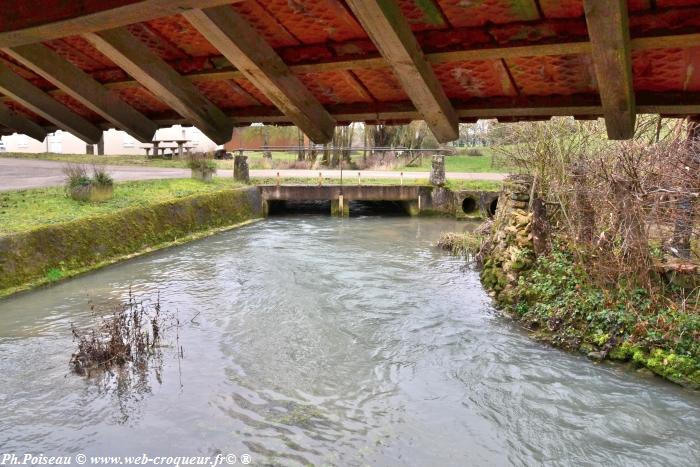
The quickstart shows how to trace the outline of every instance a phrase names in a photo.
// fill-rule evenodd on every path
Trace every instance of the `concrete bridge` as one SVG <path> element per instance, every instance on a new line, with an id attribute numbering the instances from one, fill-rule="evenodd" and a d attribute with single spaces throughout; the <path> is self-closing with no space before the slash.
<path id="1" fill-rule="evenodd" d="M 380 202 L 391 201 L 400 203 L 410 215 L 438 214 L 458 217 L 489 216 L 495 212 L 498 196 L 497 192 L 465 190 L 453 191 L 443 187 L 391 185 L 261 185 L 259 188 L 264 202 L 268 207 L 270 202 L 281 201 L 301 202 L 316 201 L 331 201 L 331 215 L 342 216 L 349 216 L 350 202 L 355 201 Z"/>

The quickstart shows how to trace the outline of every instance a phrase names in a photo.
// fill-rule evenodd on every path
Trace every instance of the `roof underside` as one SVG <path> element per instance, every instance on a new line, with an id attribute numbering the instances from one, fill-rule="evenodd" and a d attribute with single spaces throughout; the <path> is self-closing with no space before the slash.
<path id="1" fill-rule="evenodd" d="M 104 128 L 119 126 L 19 60 L 12 49 L 40 42 L 95 80 L 158 126 L 197 123 L 136 76 L 131 76 L 89 38 L 90 34 L 118 27 L 123 28 L 186 79 L 236 126 L 254 122 L 297 123 L 292 112 L 270 97 L 270 91 L 250 74 L 237 70 L 201 28 L 195 26 L 185 10 L 193 7 L 230 8 L 246 21 L 282 59 L 285 71 L 294 75 L 339 125 L 353 121 L 399 123 L 426 117 L 405 81 L 396 77 L 397 67 L 391 51 L 377 50 L 376 39 L 354 5 L 362 1 L 322 0 L 267 0 L 180 2 L 120 0 L 42 1 L 3 0 L 0 21 L 0 64 L 46 93 L 74 113 L 96 126 Z M 504 121 L 548 118 L 556 114 L 591 118 L 605 115 L 593 34 L 590 38 L 583 0 L 386 0 L 366 3 L 397 3 L 419 46 L 424 60 L 434 75 L 460 121 L 472 122 L 480 118 L 498 118 Z M 700 0 L 628 0 L 629 32 L 626 44 L 630 58 L 633 113 L 658 113 L 671 116 L 700 114 Z M 63 126 L 31 110 L 0 84 L 3 102 L 15 113 L 49 130 Z M 0 130 L 8 134 L 18 129 L 5 126 Z"/>

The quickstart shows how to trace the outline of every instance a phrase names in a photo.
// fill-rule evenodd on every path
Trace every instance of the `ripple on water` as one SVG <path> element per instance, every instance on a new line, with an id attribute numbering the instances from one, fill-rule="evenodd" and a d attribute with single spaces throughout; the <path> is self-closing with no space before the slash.
<path id="1" fill-rule="evenodd" d="M 533 341 L 495 311 L 480 286 L 477 273 L 431 247 L 443 230 L 463 229 L 465 225 L 439 219 L 383 218 L 335 219 L 305 216 L 273 219 L 126 263 L 1 303 L 0 342 L 0 407 L 0 445 L 7 451 L 40 451 L 62 455 L 74 453 L 181 455 L 252 452 L 254 460 L 293 465 L 699 465 L 700 396 L 657 380 L 648 380 L 622 367 L 590 364 L 586 359 L 554 350 Z M 156 375 L 129 382 L 127 391 L 107 382 L 86 381 L 68 373 L 67 361 L 71 353 L 70 322 L 88 323 L 87 300 L 106 302 L 126 296 L 130 287 L 139 295 L 160 293 L 163 306 L 176 311 L 183 325 L 179 335 L 185 359 L 165 358 Z"/>

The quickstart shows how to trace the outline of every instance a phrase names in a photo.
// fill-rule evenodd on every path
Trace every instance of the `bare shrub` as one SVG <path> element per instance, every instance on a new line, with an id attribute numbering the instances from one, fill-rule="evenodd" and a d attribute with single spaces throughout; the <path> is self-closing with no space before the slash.
<path id="1" fill-rule="evenodd" d="M 275 168 L 283 170 L 292 169 L 303 170 L 307 170 L 312 168 L 313 162 L 305 160 L 295 160 L 291 161 L 279 161 L 276 165 L 275 163 Z"/>
<path id="2" fill-rule="evenodd" d="M 506 145 L 497 149 L 499 157 L 507 160 L 521 171 L 535 175 L 535 194 L 544 201 L 551 224 L 558 232 L 558 237 L 569 240 L 580 260 L 594 277 L 606 283 L 614 283 L 620 280 L 634 281 L 643 286 L 650 286 L 649 280 L 665 252 L 687 257 L 692 245 L 690 238 L 697 238 L 696 203 L 700 188 L 698 156 L 700 152 L 700 144 L 687 135 L 695 131 L 687 122 L 679 120 L 662 121 L 656 117 L 640 117 L 634 139 L 627 141 L 608 141 L 602 121 L 580 122 L 569 119 L 554 119 L 550 122 L 528 122 L 512 126 Z"/>
<path id="3" fill-rule="evenodd" d="M 96 324 L 88 329 L 80 330 L 71 324 L 72 333 L 78 348 L 71 356 L 70 367 L 76 374 L 89 376 L 94 371 L 107 371 L 114 367 L 122 367 L 128 364 L 138 367 L 146 366 L 149 358 L 157 354 L 165 322 L 173 317 L 162 312 L 159 297 L 153 306 L 149 306 L 136 299 L 130 291 L 126 301 L 113 307 L 104 314 L 93 305 L 92 311 L 102 316 L 96 317 Z"/>
<path id="4" fill-rule="evenodd" d="M 480 157 L 484 155 L 483 150 L 480 148 L 469 148 L 463 152 L 464 155 L 472 157 Z"/>
<path id="5" fill-rule="evenodd" d="M 375 151 L 365 157 L 356 161 L 356 168 L 359 170 L 392 170 L 396 168 L 401 164 L 401 160 L 397 157 L 395 152 L 391 151 Z"/>
<path id="6" fill-rule="evenodd" d="M 469 261 L 474 261 L 481 249 L 483 242 L 483 237 L 477 233 L 471 232 L 466 232 L 458 233 L 448 232 L 442 234 L 437 244 L 438 247 L 447 251 L 454 255 L 463 256 Z"/>
<path id="7" fill-rule="evenodd" d="M 80 164 L 68 163 L 62 167 L 62 171 L 65 177 L 66 188 L 70 189 L 82 186 L 89 186 L 92 182 L 85 165 Z"/>

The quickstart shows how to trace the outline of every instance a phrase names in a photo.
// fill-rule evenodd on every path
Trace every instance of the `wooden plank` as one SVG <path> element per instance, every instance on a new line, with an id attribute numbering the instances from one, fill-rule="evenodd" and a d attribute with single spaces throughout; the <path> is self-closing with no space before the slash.
<path id="1" fill-rule="evenodd" d="M 439 142 L 447 142 L 458 138 L 458 118 L 431 66 L 426 59 L 407 21 L 395 0 L 347 0 L 348 4 L 377 48 L 393 70 L 395 75 Z"/>
<path id="2" fill-rule="evenodd" d="M 142 143 L 150 143 L 157 129 L 157 125 L 132 107 L 123 101 L 115 94 L 104 87 L 90 76 L 63 58 L 55 52 L 42 44 L 32 44 L 10 48 L 5 48 L 3 51 L 30 69 L 54 84 L 60 89 L 116 126 L 124 130 Z"/>
<path id="3" fill-rule="evenodd" d="M 0 32 L 0 47 L 10 47 L 52 40 L 73 35 L 77 35 L 125 26 L 131 24 L 143 22 L 162 17 L 175 15 L 192 8 L 205 8 L 219 5 L 237 3 L 243 0 L 145 0 L 93 13 L 25 28 L 18 30 Z M 40 1 L 35 7 L 41 8 Z"/>
<path id="4" fill-rule="evenodd" d="M 25 134 L 35 139 L 40 142 L 44 140 L 48 131 L 38 124 L 27 118 L 15 112 L 4 104 L 0 103 L 0 124 L 18 133 Z"/>
<path id="5" fill-rule="evenodd" d="M 254 29 L 229 5 L 203 10 L 189 10 L 182 15 L 251 82 L 278 108 L 315 143 L 327 143 L 333 138 L 335 121 L 311 93 L 291 71 L 279 56 L 258 32 Z"/>
<path id="6" fill-rule="evenodd" d="M 545 56 L 569 54 L 590 54 L 591 47 L 589 42 L 569 42 L 571 43 L 549 44 L 515 47 L 500 47 L 447 52 L 430 53 L 425 55 L 430 63 L 434 64 L 472 60 L 512 58 Z M 359 69 L 383 69 L 388 67 L 387 61 L 380 57 L 358 58 L 360 59 L 323 61 L 312 64 L 290 65 L 289 69 L 296 74 L 354 70 Z M 666 48 L 700 47 L 700 34 L 681 34 L 668 36 L 636 38 L 631 39 L 630 45 L 633 51 Z M 193 82 L 245 79 L 244 73 L 232 68 L 220 70 L 196 72 L 182 76 Z M 128 78 L 128 80 L 106 83 L 102 85 L 109 89 L 124 89 L 141 85 L 136 81 Z M 50 95 L 62 91 L 51 90 Z"/>
<path id="7" fill-rule="evenodd" d="M 0 65 L 0 91 L 47 120 L 53 123 L 60 128 L 73 134 L 89 144 L 95 144 L 102 138 L 102 130 L 85 119 L 72 111 L 29 82 L 20 77 L 4 65 Z"/>
<path id="8" fill-rule="evenodd" d="M 126 29 L 120 28 L 101 32 L 97 34 L 92 33 L 84 35 L 95 47 L 133 77 L 146 88 L 181 115 L 189 120 L 217 144 L 223 144 L 232 138 L 232 125 L 220 109 L 213 104 L 187 79 L 182 76 L 135 37 Z"/>
<path id="9" fill-rule="evenodd" d="M 634 133 L 636 115 L 629 31 L 629 22 L 626 0 L 611 0 L 607 1 L 591 0 L 584 0 L 584 8 L 591 45 L 591 49 L 598 86 L 605 117 L 609 139 L 630 139 Z"/>

